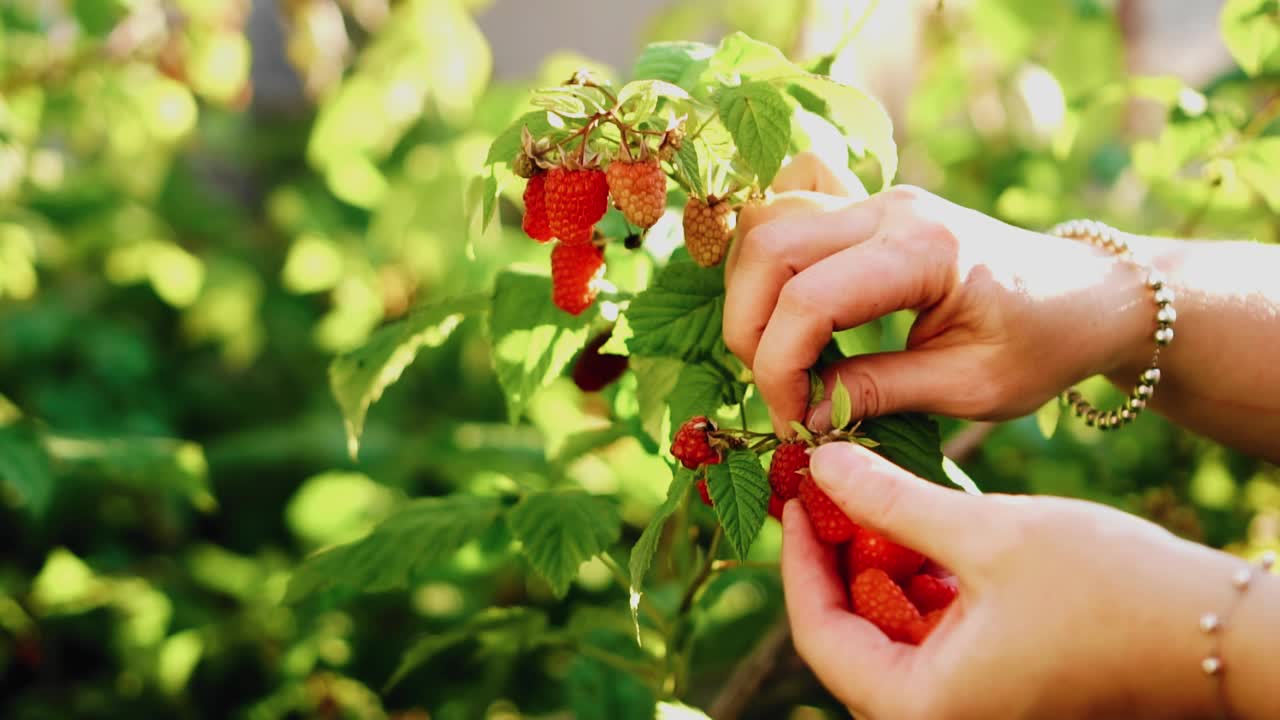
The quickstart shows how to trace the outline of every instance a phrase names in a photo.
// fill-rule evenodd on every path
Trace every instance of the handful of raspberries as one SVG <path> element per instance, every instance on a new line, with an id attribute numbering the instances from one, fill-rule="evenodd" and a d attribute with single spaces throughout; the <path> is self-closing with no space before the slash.
<path id="1" fill-rule="evenodd" d="M 838 547 L 844 575 L 847 579 L 852 611 L 875 625 L 892 640 L 913 644 L 922 643 L 941 620 L 946 609 L 958 595 L 955 579 L 942 572 L 921 553 L 893 542 L 876 531 L 854 524 L 832 499 L 826 495 L 809 474 L 809 451 L 817 442 L 806 432 L 799 439 L 780 442 L 774 451 L 768 473 L 771 490 L 769 514 L 780 519 L 782 506 L 790 499 L 799 498 L 820 541 Z M 717 429 L 707 417 L 690 418 L 676 433 L 671 449 L 673 456 L 687 467 L 693 469 L 721 462 L 721 451 L 724 441 L 715 434 Z M 701 479 L 697 486 L 704 503 L 712 505 L 705 480 Z"/>

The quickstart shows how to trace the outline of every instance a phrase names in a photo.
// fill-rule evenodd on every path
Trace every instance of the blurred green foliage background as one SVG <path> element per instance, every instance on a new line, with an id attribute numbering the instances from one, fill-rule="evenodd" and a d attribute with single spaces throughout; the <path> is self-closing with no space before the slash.
<path id="1" fill-rule="evenodd" d="M 487 288 L 498 269 L 514 262 L 545 263 L 545 253 L 519 233 L 517 204 L 501 207 L 503 222 L 481 232 L 471 188 L 492 137 L 524 109 L 530 87 L 563 79 L 589 59 L 559 52 L 521 81 L 493 81 L 490 44 L 474 18 L 488 3 L 472 0 L 211 0 L 5 0 L 0 8 L 0 718 L 289 718 L 644 717 L 643 686 L 564 648 L 530 647 L 485 629 L 487 607 L 532 606 L 625 655 L 629 640 L 626 598 L 599 563 L 586 565 L 568 598 L 559 602 L 493 539 L 467 551 L 409 592 L 281 605 L 290 570 L 309 551 L 357 536 L 407 498 L 492 487 L 506 477 L 544 474 L 570 431 L 592 428 L 595 397 L 560 381 L 536 397 L 527 424 L 510 427 L 479 327 L 468 323 L 440 347 L 424 352 L 368 419 L 359 462 L 351 462 L 324 370 L 333 354 L 359 346 L 374 328 L 419 303 Z M 1262 0 L 1228 2 L 1221 31 L 1238 64 L 1202 86 L 1130 72 L 1123 8 L 1101 0 L 1048 3 L 981 0 L 923 4 L 912 28 L 919 42 L 913 85 L 897 119 L 901 178 L 1016 224 L 1038 227 L 1086 215 L 1135 231 L 1276 241 L 1280 230 L 1280 9 Z M 998 426 L 963 464 L 983 489 L 1082 496 L 1140 512 L 1186 536 L 1245 553 L 1280 547 L 1280 477 L 1274 469 L 1149 418 L 1112 436 L 1056 420 L 1053 405 L 1034 417 Z M 728 1 L 667 3 L 643 24 L 643 39 L 709 39 L 738 28 L 806 57 L 833 49 L 808 47 L 814 27 L 855 29 L 865 2 Z M 772 574 L 746 570 L 719 578 L 697 608 L 696 696 L 707 700 L 780 610 L 780 586 Z M 619 495 L 629 542 L 662 498 L 669 473 L 630 439 L 575 464 L 572 475 L 591 490 Z M 298 98 L 287 101 L 253 86 L 249 19 L 277 12 Z M 831 707 L 802 668 L 785 666 L 786 677 L 754 702 L 751 717 L 780 717 L 796 706 Z M 378 692 L 414 637 L 439 636 L 432 658 L 384 695 Z M 853 348 L 894 347 L 905 328 L 892 321 L 847 336 Z M 645 277 L 645 263 L 609 260 L 615 276 Z M 776 526 L 758 543 L 761 556 L 777 551 Z M 570 22 L 550 45 L 574 45 Z M 835 68 L 863 42 L 853 35 Z M 597 69 L 625 79 L 626 67 Z M 974 431 L 947 421 L 948 434 Z"/>

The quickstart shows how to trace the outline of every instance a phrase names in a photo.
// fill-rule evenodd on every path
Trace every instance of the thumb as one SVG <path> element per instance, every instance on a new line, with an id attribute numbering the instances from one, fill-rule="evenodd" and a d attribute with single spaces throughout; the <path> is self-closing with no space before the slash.
<path id="1" fill-rule="evenodd" d="M 810 412 L 806 423 L 815 430 L 829 430 L 831 421 L 831 397 L 838 379 L 849 393 L 853 420 L 909 411 L 936 412 L 951 415 L 964 416 L 966 410 L 957 403 L 963 401 L 964 387 L 957 387 L 956 378 L 969 376 L 954 366 L 954 358 L 943 357 L 947 350 L 908 350 L 860 355 L 828 366 L 822 373 L 825 396 Z"/>
<path id="2" fill-rule="evenodd" d="M 974 529 L 989 526 L 1000 512 L 997 504 L 922 480 L 875 453 L 855 443 L 835 442 L 820 446 L 811 454 L 810 471 L 819 487 L 854 521 L 881 532 L 893 540 L 923 553 L 961 575 L 974 554 L 981 551 L 975 540 L 978 534 Z"/>

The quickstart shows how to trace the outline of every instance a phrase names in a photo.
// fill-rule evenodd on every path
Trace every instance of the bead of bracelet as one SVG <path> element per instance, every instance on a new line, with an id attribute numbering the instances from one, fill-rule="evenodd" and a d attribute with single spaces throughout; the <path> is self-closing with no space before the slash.
<path id="1" fill-rule="evenodd" d="M 1105 431 L 1116 429 L 1133 421 L 1147 406 L 1161 378 L 1159 363 L 1161 351 L 1172 343 L 1177 315 L 1174 305 L 1175 294 L 1167 284 L 1167 278 L 1159 270 L 1149 269 L 1144 283 L 1150 291 L 1156 308 L 1154 330 L 1151 336 L 1155 346 L 1150 364 L 1140 375 L 1129 396 L 1121 407 L 1106 411 L 1096 408 L 1074 387 L 1060 394 L 1061 401 L 1088 425 Z M 1112 252 L 1126 261 L 1133 262 L 1128 242 L 1122 234 L 1105 224 L 1091 220 L 1072 220 L 1056 226 L 1051 232 L 1060 237 L 1083 240 Z"/>

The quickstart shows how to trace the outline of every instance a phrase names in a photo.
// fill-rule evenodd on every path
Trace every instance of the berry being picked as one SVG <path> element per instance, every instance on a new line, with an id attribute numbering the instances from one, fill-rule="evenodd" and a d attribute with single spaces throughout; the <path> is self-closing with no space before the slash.
<path id="1" fill-rule="evenodd" d="M 848 562 L 853 571 L 858 573 L 871 568 L 876 568 L 885 572 L 897 582 L 905 582 L 920 569 L 926 559 L 923 555 L 909 548 L 896 544 L 875 531 L 861 526 L 848 547 Z"/>
<path id="2" fill-rule="evenodd" d="M 775 519 L 781 522 L 784 508 L 787 501 L 780 497 L 775 493 L 771 493 L 769 500 L 768 510 L 768 514 Z"/>
<path id="3" fill-rule="evenodd" d="M 922 616 L 897 584 L 883 570 L 872 568 L 858 572 L 850 586 L 850 598 L 854 613 L 873 623 L 893 641 L 916 643 L 921 633 Z"/>
<path id="4" fill-rule="evenodd" d="M 570 244 L 562 242 L 556 245 L 551 254 L 553 293 L 553 301 L 556 306 L 572 315 L 578 315 L 593 304 L 597 291 L 595 281 L 604 268 L 603 251 L 592 243 L 582 243 Z"/>
<path id="5" fill-rule="evenodd" d="M 606 172 L 609 191 L 615 203 L 629 222 L 643 229 L 653 226 L 662 216 L 666 206 L 666 178 L 658 161 L 653 159 L 633 162 L 616 160 L 608 165 Z"/>
<path id="6" fill-rule="evenodd" d="M 924 574 L 918 574 L 911 577 L 905 588 L 905 593 L 912 602 L 922 614 L 926 614 L 947 608 L 958 595 L 958 589 L 952 584 L 941 578 Z"/>
<path id="7" fill-rule="evenodd" d="M 553 236 L 566 243 L 579 243 L 590 238 L 590 229 L 606 214 L 608 199 L 608 185 L 605 173 L 597 169 L 570 169 L 562 166 L 553 168 L 548 172 L 545 187 L 545 205 L 549 226 Z"/>
<path id="8" fill-rule="evenodd" d="M 920 621 L 912 626 L 910 630 L 910 636 L 907 642 L 918 645 L 924 642 L 942 620 L 944 616 L 944 610 L 938 609 L 926 613 Z"/>
<path id="9" fill-rule="evenodd" d="M 694 469 L 706 465 L 718 464 L 721 460 L 719 453 L 710 445 L 708 433 L 717 427 L 705 416 L 694 416 L 681 425 L 674 437 L 671 448 L 671 454 L 687 468 Z"/>
<path id="10" fill-rule="evenodd" d="M 696 263 L 703 267 L 713 267 L 719 265 L 725 257 L 732 234 L 732 210 L 728 203 L 716 200 L 709 203 L 692 196 L 684 207 L 683 224 L 685 245 L 690 255 Z"/>
<path id="11" fill-rule="evenodd" d="M 619 378 L 628 368 L 628 357 L 619 355 L 601 353 L 600 348 L 611 338 L 612 328 L 599 334 L 586 345 L 574 365 L 572 377 L 578 388 L 585 392 L 596 392 L 606 387 Z"/>
<path id="12" fill-rule="evenodd" d="M 807 473 L 809 462 L 808 445 L 802 442 L 793 441 L 781 443 L 774 452 L 769 469 L 768 476 L 773 493 L 785 501 L 797 497 L 800 483 Z"/>
<path id="13" fill-rule="evenodd" d="M 545 189 L 546 173 L 538 173 L 529 178 L 523 196 L 525 211 L 522 224 L 524 232 L 530 237 L 540 242 L 547 242 L 553 238 L 547 215 L 545 203 Z"/>
<path id="14" fill-rule="evenodd" d="M 710 495 L 708 485 L 706 479 L 700 479 L 697 484 L 697 488 L 701 501 L 707 506 L 711 508 L 714 504 Z"/>
<path id="15" fill-rule="evenodd" d="M 817 485 L 811 476 L 805 475 L 799 484 L 798 495 L 818 537 L 822 542 L 833 545 L 843 543 L 854 537 L 858 527 Z"/>

